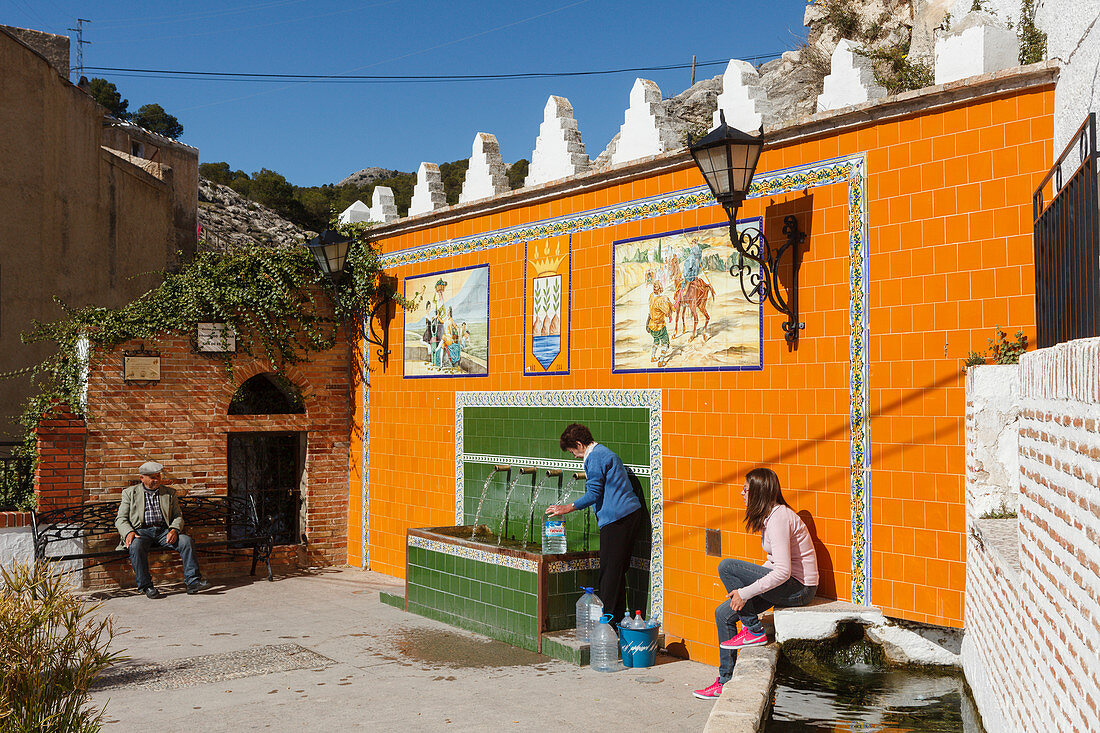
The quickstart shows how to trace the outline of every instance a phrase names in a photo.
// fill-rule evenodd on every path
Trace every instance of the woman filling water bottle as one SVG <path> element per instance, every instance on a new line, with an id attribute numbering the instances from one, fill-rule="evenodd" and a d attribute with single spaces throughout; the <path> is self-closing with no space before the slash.
<path id="1" fill-rule="evenodd" d="M 586 477 L 586 493 L 579 499 L 569 505 L 552 505 L 545 511 L 548 516 L 560 516 L 592 506 L 595 512 L 600 533 L 598 596 L 604 604 L 603 612 L 611 614 L 614 625 L 624 615 L 626 607 L 626 576 L 635 538 L 646 517 L 641 502 L 635 493 L 626 470 L 619 456 L 605 446 L 595 442 L 590 431 L 586 426 L 574 423 L 568 426 L 560 437 L 560 448 L 583 460 Z"/>

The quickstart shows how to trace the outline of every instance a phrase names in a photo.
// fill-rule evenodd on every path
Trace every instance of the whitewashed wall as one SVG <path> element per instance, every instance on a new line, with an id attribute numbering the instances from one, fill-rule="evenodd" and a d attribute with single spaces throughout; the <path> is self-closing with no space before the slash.
<path id="1" fill-rule="evenodd" d="M 0 528 L 0 566 L 7 567 L 15 560 L 19 560 L 29 562 L 33 560 L 33 547 L 31 530 L 29 526 L 17 527 Z"/>
<path id="2" fill-rule="evenodd" d="M 1004 535 L 1003 520 L 979 520 L 969 503 L 966 608 L 967 635 L 963 647 L 963 665 L 988 731 L 1100 731 L 1100 452 L 1100 339 L 1088 339 L 1024 354 L 1019 369 L 1019 531 Z M 967 452 L 982 450 L 967 431 Z M 973 404 L 968 395 L 968 425 Z"/>

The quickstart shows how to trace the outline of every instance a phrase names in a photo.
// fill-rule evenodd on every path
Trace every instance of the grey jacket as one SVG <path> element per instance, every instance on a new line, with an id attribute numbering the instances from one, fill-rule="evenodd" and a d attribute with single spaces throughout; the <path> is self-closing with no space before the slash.
<path id="1" fill-rule="evenodd" d="M 117 549 L 125 549 L 125 538 L 131 532 L 144 526 L 145 500 L 146 491 L 143 484 L 137 483 L 123 490 L 115 524 L 122 539 Z M 175 490 L 169 486 L 162 485 L 156 490 L 160 503 L 162 513 L 169 528 L 182 532 L 184 527 L 184 523 Z"/>

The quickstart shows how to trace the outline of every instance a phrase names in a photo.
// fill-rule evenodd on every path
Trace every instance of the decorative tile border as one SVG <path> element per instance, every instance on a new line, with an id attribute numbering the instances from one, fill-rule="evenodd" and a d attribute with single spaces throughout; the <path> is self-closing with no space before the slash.
<path id="1" fill-rule="evenodd" d="M 648 616 L 659 621 L 663 615 L 663 503 L 662 460 L 662 391 L 657 389 L 636 390 L 497 391 L 455 392 L 455 432 L 456 448 L 455 521 L 459 524 L 463 521 L 464 509 L 463 415 L 465 407 L 586 407 L 647 408 L 649 412 L 650 463 L 648 473 L 650 480 L 651 555 L 648 563 L 650 575 L 649 595 L 651 603 Z"/>
<path id="2" fill-rule="evenodd" d="M 502 566 L 533 573 L 537 572 L 537 562 L 533 560 L 461 545 L 432 540 L 417 536 L 408 536 L 408 547 L 415 547 L 439 553 L 478 561 L 483 563 Z"/>
<path id="3" fill-rule="evenodd" d="M 574 472 L 583 470 L 583 462 L 578 460 L 551 459 L 501 455 L 463 453 L 460 460 L 464 463 L 469 463 L 491 465 L 509 465 L 516 468 L 527 467 L 557 469 Z M 637 476 L 651 476 L 651 470 L 650 465 L 629 464 L 623 464 Z"/>
<path id="4" fill-rule="evenodd" d="M 599 570 L 599 557 L 593 557 L 591 558 L 582 558 L 564 561 L 552 561 L 547 564 L 548 573 L 559 573 L 571 571 L 586 570 Z M 650 568 L 650 562 L 647 558 L 632 557 L 630 561 L 630 567 L 647 572 Z"/>

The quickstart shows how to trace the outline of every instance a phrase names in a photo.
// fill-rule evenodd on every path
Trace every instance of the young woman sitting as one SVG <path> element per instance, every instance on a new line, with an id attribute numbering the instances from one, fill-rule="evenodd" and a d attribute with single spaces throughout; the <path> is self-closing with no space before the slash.
<path id="1" fill-rule="evenodd" d="M 745 526 L 751 532 L 760 532 L 767 559 L 763 566 L 736 559 L 724 559 L 719 563 L 718 574 L 728 592 L 727 599 L 714 610 L 721 652 L 719 674 L 713 685 L 694 691 L 693 695 L 704 700 L 720 697 L 723 685 L 731 679 L 738 648 L 767 644 L 767 637 L 758 615 L 772 607 L 804 606 L 814 598 L 819 578 L 816 554 L 812 540 L 804 523 L 785 501 L 777 475 L 771 469 L 757 468 L 748 472 L 741 495 L 746 507 Z M 738 620 L 743 624 L 740 632 L 735 628 Z"/>

